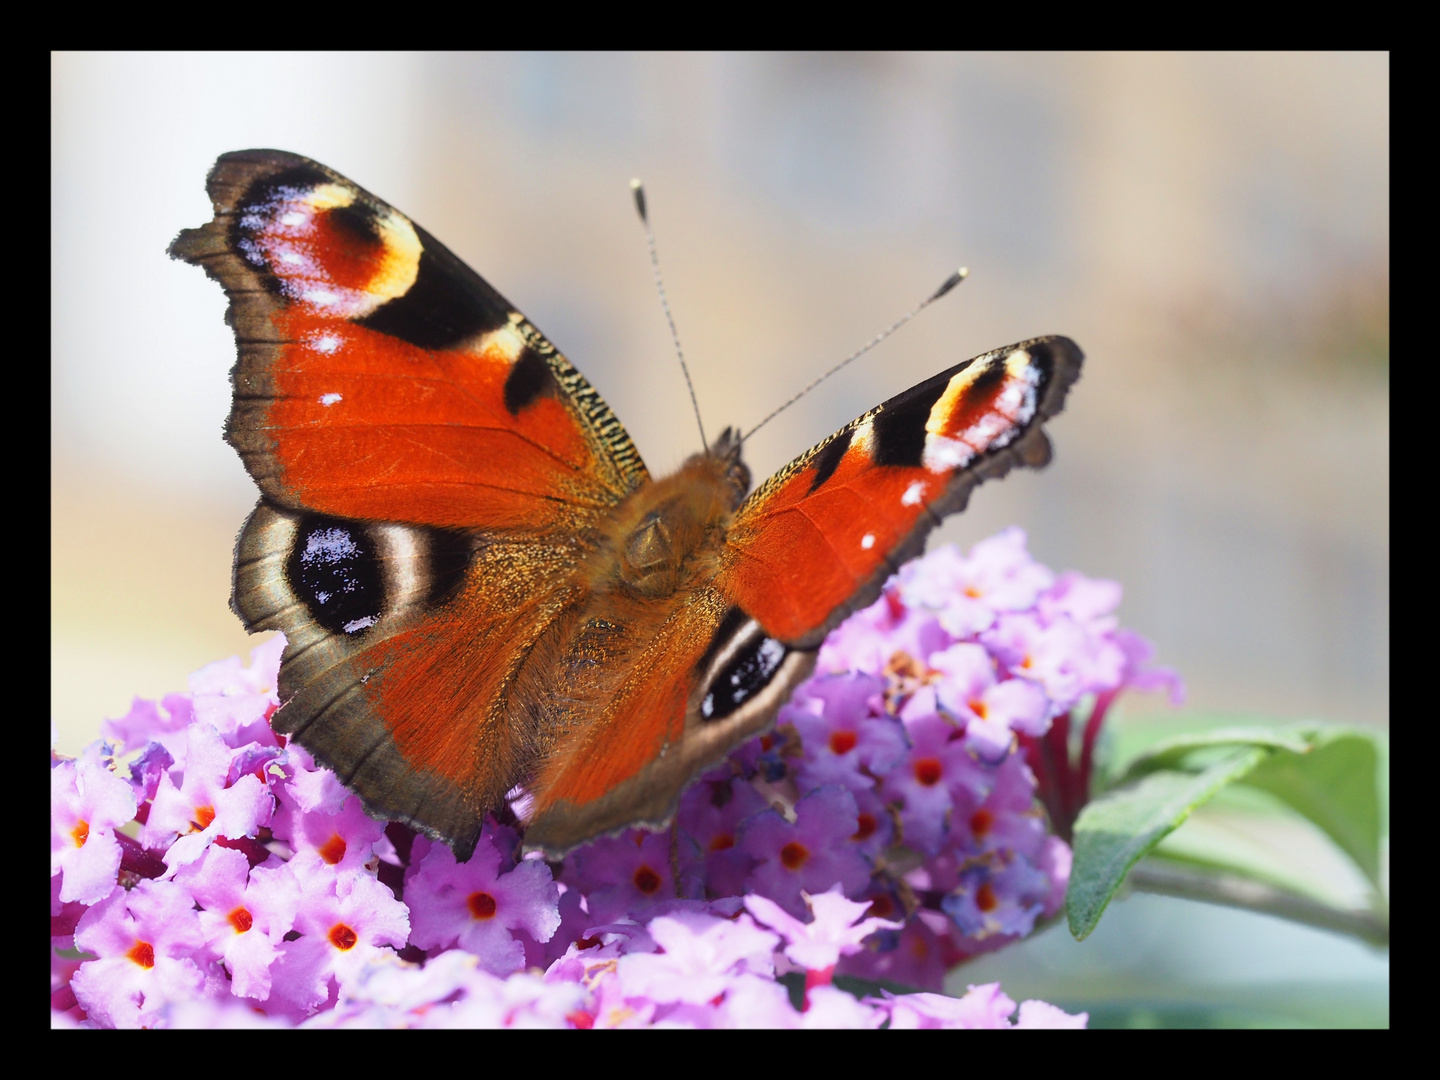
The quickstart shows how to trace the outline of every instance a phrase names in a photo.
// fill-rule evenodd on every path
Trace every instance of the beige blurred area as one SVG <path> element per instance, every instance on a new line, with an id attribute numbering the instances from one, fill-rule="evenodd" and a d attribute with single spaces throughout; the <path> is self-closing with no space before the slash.
<path id="1" fill-rule="evenodd" d="M 603 392 L 656 474 L 699 446 L 628 191 L 631 176 L 645 178 L 669 293 L 708 430 L 753 423 L 917 302 L 963 262 L 972 275 L 960 289 L 765 428 L 746 449 L 756 476 L 766 475 L 871 405 L 972 354 L 1041 333 L 1068 333 L 1088 354 L 1084 375 L 1052 430 L 1054 465 L 989 486 L 933 542 L 971 543 L 1011 523 L 1024 527 L 1040 560 L 1123 582 L 1122 618 L 1187 678 L 1194 708 L 1388 724 L 1389 307 L 1389 59 L 1380 54 L 1110 55 L 156 55 L 58 54 L 52 57 L 52 392 L 51 701 L 62 751 L 74 753 L 133 698 L 184 689 L 189 671 L 252 646 L 227 608 L 232 542 L 255 495 L 222 435 L 233 355 L 220 288 L 163 254 L 176 231 L 209 218 L 203 176 L 219 152 L 267 145 L 303 153 L 340 170 L 422 223 L 530 316 Z"/>

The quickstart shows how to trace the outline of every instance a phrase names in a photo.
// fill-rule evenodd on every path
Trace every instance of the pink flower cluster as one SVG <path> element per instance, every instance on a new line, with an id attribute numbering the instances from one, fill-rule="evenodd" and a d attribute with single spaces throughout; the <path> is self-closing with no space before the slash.
<path id="1" fill-rule="evenodd" d="M 52 1015 L 58 1024 L 132 1026 L 973 1027 L 1083 1026 L 1085 1021 L 1037 1001 L 1017 1005 L 994 986 L 975 987 L 962 999 L 926 992 L 858 998 L 833 985 L 837 973 L 935 991 L 955 961 L 1024 935 L 1062 903 L 1070 852 L 1048 829 L 1020 737 L 1040 737 L 1075 704 L 1157 676 L 1139 671 L 1142 647 L 1114 627 L 1118 587 L 1069 575 L 1057 578 L 1029 559 L 1017 529 L 960 554 L 946 547 L 902 569 L 879 602 L 844 624 L 823 646 L 817 673 L 781 712 L 775 733 L 753 741 L 686 791 L 673 829 L 599 839 L 553 865 L 527 853 L 514 815 L 489 819 L 472 859 L 459 865 L 448 846 L 369 818 L 333 774 L 270 730 L 282 638 L 257 647 L 248 671 L 234 658 L 193 675 L 189 693 L 136 705 L 77 760 L 52 757 Z"/>

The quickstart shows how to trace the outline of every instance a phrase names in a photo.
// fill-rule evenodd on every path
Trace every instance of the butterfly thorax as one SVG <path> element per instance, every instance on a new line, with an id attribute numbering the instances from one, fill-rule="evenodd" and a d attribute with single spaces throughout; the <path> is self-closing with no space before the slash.
<path id="1" fill-rule="evenodd" d="M 675 473 L 637 489 L 614 517 L 606 542 L 601 545 L 591 566 L 592 589 L 651 600 L 668 597 L 695 581 L 713 576 L 713 563 L 720 550 L 731 519 L 748 491 L 750 473 L 740 458 L 739 445 L 727 431 L 709 451 L 689 457 Z"/>

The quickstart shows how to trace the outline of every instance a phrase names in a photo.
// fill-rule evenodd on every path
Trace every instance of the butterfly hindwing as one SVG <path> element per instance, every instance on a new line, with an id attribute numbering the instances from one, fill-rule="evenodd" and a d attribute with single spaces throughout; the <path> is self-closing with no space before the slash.
<path id="1" fill-rule="evenodd" d="M 633 825 L 663 827 L 673 818 L 683 788 L 707 767 L 719 764 L 736 746 L 765 730 L 792 690 L 814 670 L 815 652 L 787 649 L 710 587 L 689 596 L 653 635 L 640 635 L 646 642 L 643 654 L 625 667 L 618 685 L 581 732 L 548 757 L 536 781 L 526 838 L 526 846 L 560 854 L 591 837 Z"/>

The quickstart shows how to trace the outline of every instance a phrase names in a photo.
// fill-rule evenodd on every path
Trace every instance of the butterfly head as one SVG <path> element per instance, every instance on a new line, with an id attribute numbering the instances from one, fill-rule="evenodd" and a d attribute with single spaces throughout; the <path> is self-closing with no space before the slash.
<path id="1" fill-rule="evenodd" d="M 742 438 L 738 429 L 727 426 L 704 454 L 696 458 L 708 458 L 722 466 L 722 475 L 734 493 L 733 508 L 737 508 L 749 492 L 751 477 L 750 471 L 742 459 Z"/>

